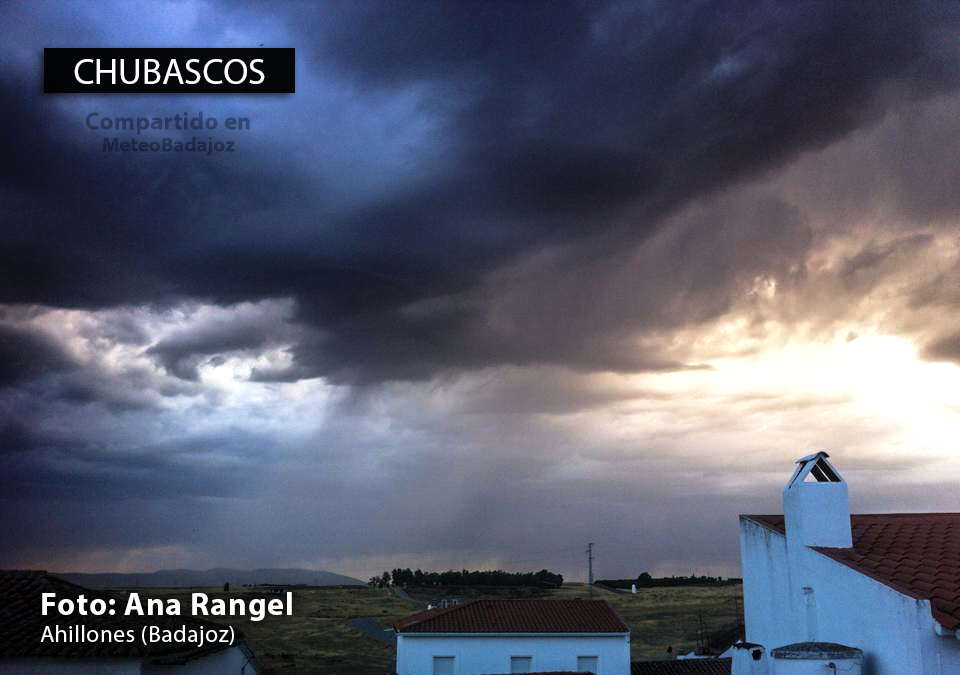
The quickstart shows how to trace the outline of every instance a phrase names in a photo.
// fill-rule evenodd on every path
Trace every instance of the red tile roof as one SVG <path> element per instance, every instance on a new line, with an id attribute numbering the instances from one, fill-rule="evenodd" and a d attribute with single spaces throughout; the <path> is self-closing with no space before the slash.
<path id="1" fill-rule="evenodd" d="M 220 643 L 208 644 L 200 649 L 193 646 L 173 643 L 144 644 L 140 636 L 142 625 L 155 625 L 163 629 L 175 629 L 185 625 L 189 629 L 225 628 L 219 624 L 190 617 L 124 616 L 122 610 L 126 602 L 126 593 L 87 589 L 41 571 L 14 571 L 0 570 L 0 658 L 37 657 L 66 657 L 71 658 L 114 657 L 182 662 L 220 650 L 228 646 Z M 62 616 L 55 610 L 45 616 L 41 615 L 42 595 L 46 592 L 56 593 L 56 600 L 67 598 L 75 601 L 82 593 L 88 602 L 96 598 L 116 600 L 117 614 L 113 616 L 80 615 L 75 611 L 71 616 Z M 46 626 L 66 630 L 80 626 L 85 630 L 134 631 L 135 640 L 131 642 L 107 641 L 40 641 Z M 242 634 L 237 630 L 237 645 L 242 644 Z"/>
<path id="2" fill-rule="evenodd" d="M 693 659 L 685 659 L 662 661 L 647 661 L 631 663 L 631 675 L 730 675 L 732 668 L 732 658 L 695 658 Z"/>
<path id="3" fill-rule="evenodd" d="M 526 600 L 481 599 L 463 603 L 446 608 L 428 610 L 401 619 L 393 624 L 398 633 L 628 633 L 629 629 L 604 600 Z"/>
<path id="4" fill-rule="evenodd" d="M 851 515 L 853 548 L 814 547 L 817 551 L 862 573 L 908 596 L 930 601 L 933 617 L 947 630 L 960 630 L 960 513 L 918 513 L 914 514 L 887 514 Z M 749 515 L 743 516 L 785 535 L 784 517 L 780 515 Z"/>

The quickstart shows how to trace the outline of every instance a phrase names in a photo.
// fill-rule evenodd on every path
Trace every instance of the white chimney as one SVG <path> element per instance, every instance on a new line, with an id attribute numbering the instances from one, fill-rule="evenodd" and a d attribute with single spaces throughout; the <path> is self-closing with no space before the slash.
<path id="1" fill-rule="evenodd" d="M 728 651 L 732 657 L 731 675 L 769 675 L 770 670 L 769 663 L 763 646 L 758 644 L 746 642 L 736 642 Z"/>
<path id="2" fill-rule="evenodd" d="M 852 546 L 849 504 L 847 484 L 837 470 L 828 460 L 829 455 L 824 450 L 797 460 L 797 468 L 784 490 L 784 510 L 786 533 L 788 545 L 795 542 L 807 546 L 847 548 Z"/>

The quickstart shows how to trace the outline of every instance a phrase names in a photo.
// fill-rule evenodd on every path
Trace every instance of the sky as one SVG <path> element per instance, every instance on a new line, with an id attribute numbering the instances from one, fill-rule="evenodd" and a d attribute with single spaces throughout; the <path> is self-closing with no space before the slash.
<path id="1" fill-rule="evenodd" d="M 798 457 L 825 448 L 848 482 L 854 512 L 960 510 L 960 319 L 960 5 L 941 2 L 483 2 L 338 0 L 282 4 L 184 1 L 2 4 L 0 13 L 0 567 L 77 571 L 146 571 L 177 567 L 310 567 L 364 578 L 393 567 L 549 569 L 583 580 L 591 541 L 597 578 L 660 574 L 739 574 L 738 513 L 781 512 L 781 491 Z M 284 95 L 43 95 L 43 47 L 254 47 L 296 48 L 296 93 Z M 234 154 L 106 153 L 85 116 L 164 116 L 201 111 L 208 117 L 248 116 L 250 130 L 214 133 L 237 143 Z M 150 131 L 142 140 L 188 140 L 192 133 Z"/>

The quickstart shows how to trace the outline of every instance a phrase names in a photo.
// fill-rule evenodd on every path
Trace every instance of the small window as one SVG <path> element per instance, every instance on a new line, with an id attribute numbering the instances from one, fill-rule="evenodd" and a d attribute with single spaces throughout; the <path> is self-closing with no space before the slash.
<path id="1" fill-rule="evenodd" d="M 510 661 L 510 673 L 528 673 L 532 672 L 532 656 L 511 656 Z"/>
<path id="2" fill-rule="evenodd" d="M 433 675 L 454 675 L 455 673 L 454 667 L 455 657 L 451 656 L 433 656 Z"/>
<path id="3" fill-rule="evenodd" d="M 598 673 L 598 656 L 577 656 L 577 667 L 576 669 L 578 673 Z"/>

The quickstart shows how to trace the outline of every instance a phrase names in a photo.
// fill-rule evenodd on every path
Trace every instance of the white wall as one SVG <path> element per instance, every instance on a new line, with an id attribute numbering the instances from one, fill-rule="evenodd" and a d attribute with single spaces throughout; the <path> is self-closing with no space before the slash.
<path id="1" fill-rule="evenodd" d="M 795 545 L 790 550 L 784 536 L 748 519 L 741 519 L 741 560 L 744 583 L 744 605 L 747 639 L 764 645 L 768 652 L 779 646 L 811 640 L 835 642 L 859 648 L 864 652 L 863 675 L 960 675 L 960 640 L 936 636 L 928 601 L 911 598 L 805 546 Z"/>
<path id="2" fill-rule="evenodd" d="M 770 675 L 822 675 L 827 674 L 832 675 L 842 673 L 846 675 L 862 675 L 862 663 L 854 659 L 838 659 L 808 660 L 774 659 L 771 666 Z"/>
<path id="3" fill-rule="evenodd" d="M 23 659 L 0 659 L 0 675 L 140 675 L 141 669 L 139 660 L 133 659 L 78 659 L 56 658 L 25 658 Z"/>
<path id="4" fill-rule="evenodd" d="M 607 636 L 423 636 L 412 634 L 399 634 L 397 648 L 397 674 L 402 675 L 432 675 L 433 656 L 455 656 L 455 673 L 462 675 L 493 673 L 510 673 L 510 656 L 532 656 L 532 671 L 576 671 L 577 656 L 598 656 L 598 672 L 602 675 L 630 675 L 629 635 Z"/>

